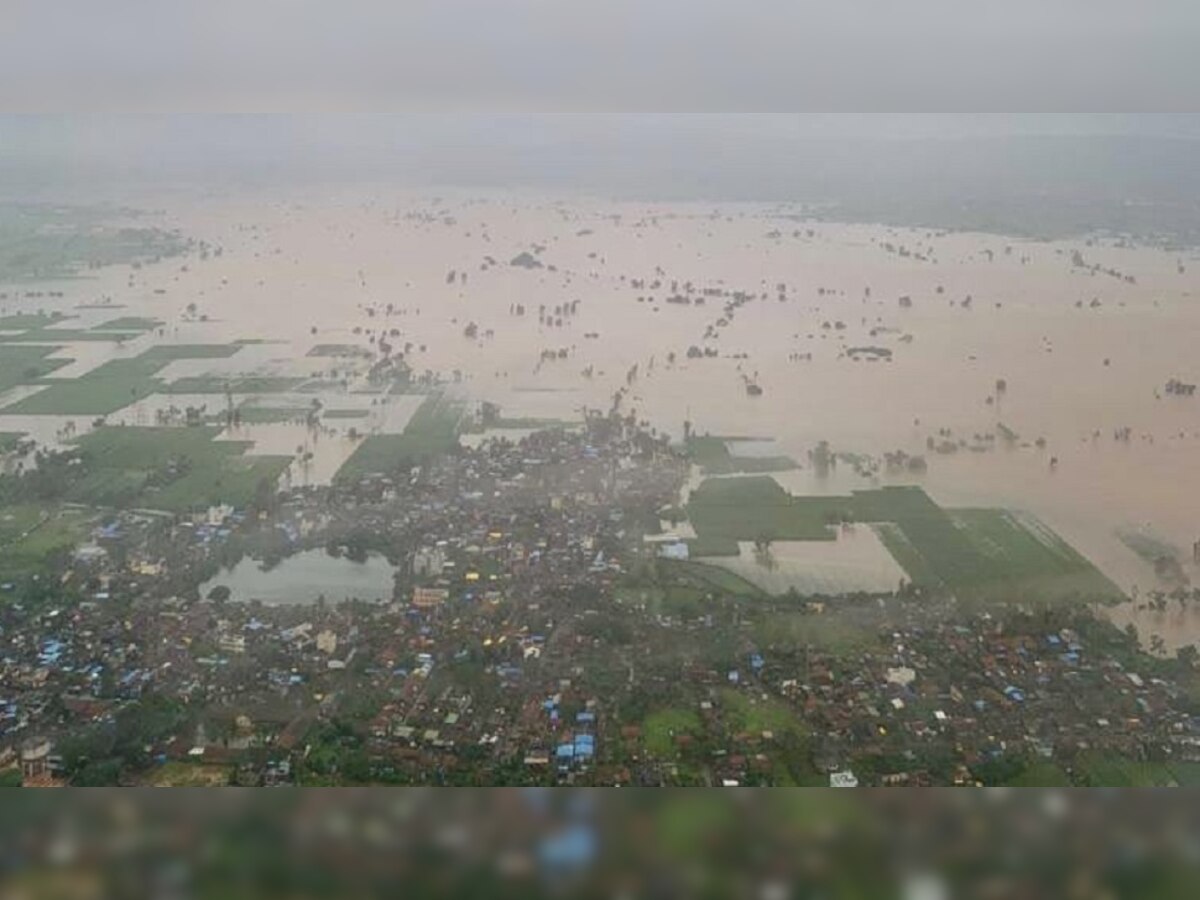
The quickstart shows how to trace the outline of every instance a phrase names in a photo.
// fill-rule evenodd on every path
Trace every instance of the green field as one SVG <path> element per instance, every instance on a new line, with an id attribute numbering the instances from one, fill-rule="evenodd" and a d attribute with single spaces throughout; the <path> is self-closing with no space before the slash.
<path id="1" fill-rule="evenodd" d="M 152 787 L 186 788 L 220 787 L 229 785 L 231 770 L 229 766 L 198 764 L 190 762 L 170 761 L 154 769 L 147 775 L 145 783 Z"/>
<path id="2" fill-rule="evenodd" d="M 876 607 L 832 607 L 822 613 L 815 613 L 774 609 L 754 622 L 752 634 L 763 649 L 805 647 L 845 656 L 876 650 L 879 645 L 878 631 L 884 619 Z"/>
<path id="3" fill-rule="evenodd" d="M 164 392 L 174 394 L 219 394 L 228 391 L 241 394 L 266 393 L 283 393 L 297 390 L 307 379 L 303 377 L 256 375 L 249 374 L 224 376 L 212 375 L 188 376 L 176 380 L 165 387 Z"/>
<path id="4" fill-rule="evenodd" d="M 744 732 L 756 735 L 764 731 L 771 731 L 778 737 L 788 733 L 803 734 L 808 730 L 803 722 L 793 710 L 778 700 L 753 697 L 745 692 L 727 688 L 720 692 L 722 713 L 727 727 L 733 733 Z"/>
<path id="5" fill-rule="evenodd" d="M 9 331 L 19 331 L 36 330 L 69 318 L 64 314 L 56 312 L 54 313 L 28 313 L 0 316 L 0 330 Z"/>
<path id="6" fill-rule="evenodd" d="M 244 456 L 249 443 L 212 440 L 221 430 L 215 427 L 161 428 L 103 427 L 75 441 L 86 457 L 89 474 L 71 489 L 69 498 L 78 502 L 99 505 L 144 507 L 172 511 L 186 511 L 224 502 L 242 508 L 253 502 L 264 483 L 272 487 L 291 461 L 287 456 Z"/>
<path id="7" fill-rule="evenodd" d="M 50 554 L 67 551 L 86 539 L 90 525 L 90 516 L 83 511 L 39 504 L 20 504 L 0 509 L 0 579 L 7 580 L 39 569 Z"/>
<path id="8" fill-rule="evenodd" d="M 1050 761 L 1038 761 L 1029 765 L 1016 776 L 1006 782 L 1006 786 L 1017 787 L 1043 788 L 1072 786 L 1070 778 L 1060 766 Z"/>
<path id="9" fill-rule="evenodd" d="M 1 204 L 0 209 L 0 282 L 21 282 L 74 277 L 89 269 L 112 264 L 147 262 L 185 252 L 188 243 L 178 234 L 153 227 L 136 227 L 114 221 L 117 216 L 128 219 L 131 211 L 97 207 L 71 207 L 46 204 Z"/>
<path id="10" fill-rule="evenodd" d="M 161 324 L 155 320 L 132 317 L 115 319 L 90 329 L 59 328 L 54 326 L 73 318 L 62 313 L 38 313 L 16 314 L 0 317 L 0 331 L 21 332 L 0 337 L 0 344 L 88 341 L 122 341 L 134 338 L 141 333 Z"/>
<path id="11" fill-rule="evenodd" d="M 359 419 L 366 418 L 370 415 L 370 411 L 366 409 L 327 409 L 322 412 L 322 417 L 328 419 Z"/>
<path id="12" fill-rule="evenodd" d="M 670 758 L 676 755 L 674 741 L 677 736 L 684 734 L 699 735 L 702 730 L 702 724 L 696 712 L 687 709 L 669 708 L 652 713 L 645 718 L 642 727 L 644 744 L 648 753 L 659 758 Z"/>
<path id="13" fill-rule="evenodd" d="M 882 541 L 915 585 L 950 590 L 964 598 L 1051 599 L 1069 597 L 1113 600 L 1120 596 L 1118 589 L 1081 555 L 1035 519 L 1002 510 L 980 509 L 943 510 L 918 487 L 893 487 L 856 492 L 850 496 L 793 497 L 768 476 L 708 479 L 692 494 L 686 512 L 699 537 L 690 543 L 693 555 L 737 555 L 737 541 L 832 540 L 836 536 L 831 525 L 840 521 L 874 523 Z"/>
<path id="14" fill-rule="evenodd" d="M 853 498 L 821 497 L 816 498 L 792 497 L 773 479 L 766 476 L 708 479 L 692 492 L 686 513 L 701 540 L 692 544 L 692 555 L 737 555 L 737 540 L 751 541 L 761 538 L 772 540 L 833 540 L 836 536 L 830 524 L 842 519 L 853 518 Z"/>
<path id="15" fill-rule="evenodd" d="M 60 379 L 29 377 L 29 369 L 21 370 L 20 383 L 41 383 L 46 388 L 3 409 L 4 414 L 107 415 L 151 394 L 165 392 L 168 388 L 157 377 L 158 372 L 173 360 L 195 358 L 212 358 L 230 355 L 239 348 L 235 345 L 165 345 L 149 349 L 137 357 L 109 361 L 75 379 Z M 33 357 L 20 355 L 17 351 L 49 349 L 4 347 L 0 351 L 0 361 L 9 358 L 18 361 Z M 5 371 L 0 362 L 0 376 Z M 43 361 L 47 364 L 57 361 Z"/>
<path id="16" fill-rule="evenodd" d="M 1119 589 L 1106 578 L 1084 557 L 1055 533 L 1033 517 L 999 509 L 955 509 L 947 511 L 955 526 L 964 532 L 980 560 L 986 560 L 975 570 L 964 573 L 967 580 L 977 583 L 990 582 L 995 586 L 988 590 L 1005 589 L 1054 596 L 1092 596 L 1116 599 L 1120 594 Z"/>
<path id="17" fill-rule="evenodd" d="M 1184 764 L 1179 765 L 1181 778 L 1176 775 L 1173 764 L 1157 762 L 1128 760 L 1111 754 L 1096 751 L 1084 754 L 1076 760 L 1076 782 L 1083 786 L 1106 787 L 1142 787 L 1171 786 L 1195 783 L 1195 767 Z"/>
<path id="18" fill-rule="evenodd" d="M 66 359 L 49 359 L 48 355 L 61 348 L 49 346 L 22 346 L 0 345 L 0 392 L 8 390 L 18 385 L 36 381 L 70 362 Z"/>
<path id="19" fill-rule="evenodd" d="M 150 331 L 163 325 L 162 321 L 150 318 L 133 316 L 126 316 L 110 320 L 93 327 L 93 331 Z"/>
<path id="20" fill-rule="evenodd" d="M 11 414 L 106 415 L 158 391 L 161 385 L 154 376 L 165 362 L 137 357 L 130 359 L 110 361 L 76 379 L 64 380 L 45 380 L 46 388 L 4 408 L 3 413 Z"/>
<path id="21" fill-rule="evenodd" d="M 353 480 L 368 474 L 388 473 L 402 467 L 414 465 L 437 455 L 449 452 L 458 445 L 459 426 L 463 413 L 463 403 L 439 391 L 427 396 L 400 434 L 371 436 L 363 440 L 339 470 L 336 477 L 341 480 Z"/>
<path id="22" fill-rule="evenodd" d="M 704 590 L 715 590 L 727 595 L 762 599 L 765 595 L 762 589 L 735 573 L 721 567 L 694 561 L 659 560 L 659 564 L 670 577 L 671 583 L 675 585 L 689 585 Z"/>
<path id="23" fill-rule="evenodd" d="M 168 361 L 188 359 L 228 358 L 240 351 L 242 345 L 237 342 L 227 344 L 168 344 L 151 347 L 141 354 L 141 358 Z"/>
<path id="24" fill-rule="evenodd" d="M 107 332 L 86 330 L 51 328 L 24 331 L 19 334 L 6 335 L 0 338 L 0 344 L 34 343 L 103 342 L 121 342 L 138 337 L 140 332 Z"/>
<path id="25" fill-rule="evenodd" d="M 686 444 L 686 450 L 693 463 L 700 466 L 706 475 L 726 475 L 740 473 L 752 474 L 785 471 L 797 468 L 796 462 L 786 455 L 763 457 L 733 455 L 727 443 L 732 439 L 725 437 L 704 436 L 690 438 Z"/>

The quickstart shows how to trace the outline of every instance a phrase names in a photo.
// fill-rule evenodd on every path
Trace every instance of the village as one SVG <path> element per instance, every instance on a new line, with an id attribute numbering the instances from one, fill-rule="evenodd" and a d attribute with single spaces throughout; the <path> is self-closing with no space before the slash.
<path id="1" fill-rule="evenodd" d="M 517 440 L 491 439 L 390 471 L 257 496 L 253 505 L 171 517 L 127 509 L 99 517 L 88 540 L 0 604 L 0 778 L 26 784 L 810 785 L 1004 784 L 1183 783 L 1200 771 L 1200 716 L 1196 716 L 1194 653 L 1159 659 L 1083 605 L 1012 597 L 1012 602 L 978 605 L 906 584 L 885 593 L 833 597 L 771 596 L 725 570 L 688 559 L 687 545 L 664 532 L 662 514 L 675 503 L 692 464 L 685 449 L 615 412 L 590 412 L 580 427 L 542 429 Z M 308 595 L 303 584 L 293 586 L 294 602 L 266 604 L 231 592 L 221 577 L 244 560 L 269 571 L 302 553 L 351 564 L 386 560 L 394 574 L 385 597 Z"/>

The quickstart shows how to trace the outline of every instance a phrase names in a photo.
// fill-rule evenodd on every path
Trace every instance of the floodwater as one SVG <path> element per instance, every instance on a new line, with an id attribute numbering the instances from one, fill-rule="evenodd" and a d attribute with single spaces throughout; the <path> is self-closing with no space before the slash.
<path id="1" fill-rule="evenodd" d="M 323 550 L 310 550 L 289 557 L 269 571 L 264 571 L 256 560 L 245 558 L 231 569 L 223 571 L 200 587 L 200 596 L 206 596 L 215 586 L 224 585 L 231 589 L 231 600 L 241 602 L 257 600 L 267 605 L 302 605 L 314 603 L 322 597 L 331 604 L 347 599 L 356 599 L 371 602 L 386 602 L 392 600 L 394 567 L 382 557 L 371 554 L 365 562 L 355 562 L 343 557 L 331 557 Z"/>
<path id="2" fill-rule="evenodd" d="M 1167 381 L 1200 382 L 1200 254 L 1120 245 L 1112 238 L 1041 242 L 992 235 L 806 221 L 794 206 L 624 203 L 583 197 L 407 193 L 381 189 L 308 191 L 290 196 L 147 197 L 138 205 L 166 210 L 161 222 L 222 248 L 222 255 L 103 270 L 93 278 L 48 284 L 65 298 L 7 301 L 9 312 L 44 306 L 80 316 L 62 327 L 84 327 L 114 316 L 113 311 L 76 309 L 107 296 L 124 305 L 119 315 L 154 316 L 166 322 L 165 335 L 84 352 L 129 355 L 155 340 L 206 343 L 251 338 L 272 340 L 227 359 L 174 363 L 170 372 L 269 370 L 314 371 L 308 352 L 317 343 L 368 347 L 381 336 L 406 355 L 414 370 L 442 372 L 473 398 L 498 402 L 507 416 L 578 418 L 583 407 L 607 409 L 622 389 L 622 407 L 677 438 L 686 419 L 697 432 L 775 439 L 769 451 L 793 456 L 803 468 L 778 477 L 829 491 L 890 482 L 918 482 L 941 504 L 955 506 L 996 505 L 1028 510 L 1067 539 L 1126 590 L 1158 588 L 1153 569 L 1114 537 L 1118 527 L 1149 527 L 1185 552 L 1200 535 L 1200 398 L 1168 395 Z M 808 451 L 824 439 L 834 450 L 876 457 L 895 449 L 926 456 L 928 470 L 859 477 L 844 469 L 820 479 L 808 466 Z M 743 291 L 750 299 L 727 313 L 716 291 Z M 341 447 L 338 451 L 313 467 L 313 483 L 335 471 Z M 522 252 L 530 252 L 542 267 L 509 265 Z M 688 358 L 690 346 L 715 349 L 717 357 Z M 1200 622 L 1170 625 L 1200 639 Z M 930 439 L 956 452 L 930 452 Z M 891 355 L 847 351 L 870 346 Z M 1186 551 L 1185 571 L 1200 578 Z M 274 436 L 255 440 L 267 453 Z M 1017 437 L 1003 439 L 998 422 Z"/>
<path id="3" fill-rule="evenodd" d="M 838 595 L 857 592 L 885 593 L 897 590 L 907 576 L 886 548 L 872 527 L 866 524 L 839 527 L 834 541 L 773 541 L 766 553 L 759 553 L 752 542 L 738 542 L 738 557 L 701 557 L 699 561 L 727 569 L 771 593 L 783 593 L 794 587 L 802 595 Z"/>

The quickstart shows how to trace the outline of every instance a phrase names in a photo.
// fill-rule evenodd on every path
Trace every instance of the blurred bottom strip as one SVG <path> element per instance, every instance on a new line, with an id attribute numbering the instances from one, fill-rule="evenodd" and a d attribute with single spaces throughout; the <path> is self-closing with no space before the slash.
<path id="1" fill-rule="evenodd" d="M 445 790 L 409 789 L 387 791 L 344 789 L 267 793 L 230 790 L 6 792 L 0 798 L 0 899 L 55 897 L 357 897 L 430 895 L 658 897 L 703 895 L 752 898 L 823 897 L 893 897 L 911 900 L 969 897 L 1200 897 L 1196 804 L 1187 791 L 907 791 L 763 790 L 634 792 L 534 789 Z"/>

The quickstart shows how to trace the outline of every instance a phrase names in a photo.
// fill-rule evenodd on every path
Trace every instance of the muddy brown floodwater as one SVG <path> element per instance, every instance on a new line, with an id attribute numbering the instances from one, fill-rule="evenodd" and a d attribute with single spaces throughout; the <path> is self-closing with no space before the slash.
<path id="1" fill-rule="evenodd" d="M 1038 242 L 993 235 L 809 222 L 796 206 L 620 203 L 580 197 L 406 193 L 382 188 L 275 196 L 122 198 L 132 205 L 165 210 L 160 220 L 221 248 L 221 255 L 102 270 L 91 278 L 48 285 L 66 296 L 27 302 L 79 316 L 73 327 L 122 315 L 155 316 L 166 329 L 121 348 L 95 344 L 66 375 L 153 342 L 217 342 L 249 338 L 277 341 L 226 360 L 179 363 L 182 368 L 284 371 L 317 343 L 367 344 L 372 333 L 404 348 L 414 369 L 459 374 L 466 395 L 500 403 L 506 416 L 572 418 L 585 406 L 608 408 L 616 391 L 625 387 L 624 406 L 677 438 L 688 419 L 698 433 L 770 438 L 805 467 L 780 478 L 792 490 L 844 490 L 877 482 L 844 471 L 822 480 L 807 465 L 807 452 L 822 439 L 839 451 L 878 456 L 895 449 L 926 456 L 928 469 L 893 479 L 919 483 L 943 505 L 997 505 L 1028 510 L 1054 528 L 1126 590 L 1156 588 L 1154 570 L 1117 539 L 1116 528 L 1139 527 L 1178 549 L 1189 577 L 1200 577 L 1190 551 L 1200 534 L 1200 398 L 1167 394 L 1167 381 L 1200 382 L 1200 259 L 1195 252 L 1121 246 L 1113 239 Z M 1176 646 L 1200 638 L 1200 613 L 1175 612 L 1144 623 Z M 410 408 L 393 415 L 374 410 L 373 426 L 402 427 Z M 266 433 L 264 453 L 296 437 L 278 427 Z M 74 308 L 107 297 L 125 307 L 118 312 Z M 327 480 L 338 464 L 336 458 L 303 477 Z M 746 301 L 726 312 L 727 292 L 743 292 Z M 692 347 L 716 350 L 716 357 L 688 358 Z M 533 268 L 509 264 L 521 253 L 531 254 Z M 958 450 L 930 452 L 929 440 Z"/>

